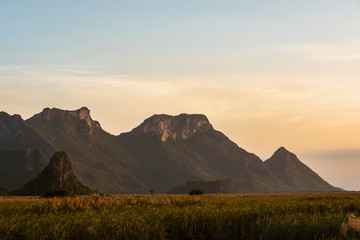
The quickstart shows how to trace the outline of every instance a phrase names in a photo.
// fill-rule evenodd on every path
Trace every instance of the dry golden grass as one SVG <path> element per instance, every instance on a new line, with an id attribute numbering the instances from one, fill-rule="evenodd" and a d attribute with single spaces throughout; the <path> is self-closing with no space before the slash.
<path id="1" fill-rule="evenodd" d="M 315 193 L 313 194 L 241 194 L 193 196 L 185 195 L 118 195 L 104 196 L 96 195 L 45 199 L 36 197 L 0 197 L 0 239 L 150 239 L 330 239 L 341 239 L 346 225 L 348 238 L 355 238 L 359 237 L 357 230 L 359 226 L 356 216 L 360 216 L 360 193 Z"/>

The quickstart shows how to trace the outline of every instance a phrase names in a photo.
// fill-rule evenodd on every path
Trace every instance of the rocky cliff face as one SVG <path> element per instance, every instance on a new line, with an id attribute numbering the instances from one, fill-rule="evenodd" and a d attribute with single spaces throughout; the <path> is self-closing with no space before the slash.
<path id="1" fill-rule="evenodd" d="M 56 152 L 52 158 L 51 159 L 49 164 L 44 171 L 48 171 L 48 175 L 54 180 L 56 186 L 60 188 L 62 188 L 64 183 L 73 176 L 73 172 L 70 161 L 65 152 Z"/>
<path id="2" fill-rule="evenodd" d="M 147 119 L 139 126 L 132 131 L 133 133 L 138 134 L 153 134 L 159 136 L 162 142 L 168 141 L 169 139 L 174 140 L 186 140 L 191 137 L 197 134 L 201 134 L 213 129 L 206 116 L 199 114 L 181 114 L 177 116 L 161 115 L 155 115 Z"/>
<path id="3" fill-rule="evenodd" d="M 74 119 L 85 120 L 89 127 L 93 127 L 93 122 L 90 115 L 90 111 L 87 107 L 82 107 L 82 108 L 72 111 L 68 111 L 55 108 L 49 109 L 51 108 L 45 108 L 41 113 L 34 115 L 33 119 L 43 119 L 49 121 L 54 120 L 54 119 L 59 117 L 59 115 L 65 116 L 69 119 L 73 118 Z"/>

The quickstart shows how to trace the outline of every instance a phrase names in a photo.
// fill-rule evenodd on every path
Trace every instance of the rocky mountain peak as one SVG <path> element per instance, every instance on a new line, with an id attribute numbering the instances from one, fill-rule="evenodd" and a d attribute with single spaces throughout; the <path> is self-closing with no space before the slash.
<path id="1" fill-rule="evenodd" d="M 149 134 L 147 133 L 158 135 L 163 143 L 169 139 L 176 140 L 186 140 L 190 137 L 196 134 L 201 133 L 205 133 L 213 128 L 206 116 L 201 114 L 181 114 L 177 116 L 172 116 L 163 114 L 161 115 L 154 115 L 146 120 L 139 126 L 132 131 L 133 133 L 140 134 Z"/>
<path id="2" fill-rule="evenodd" d="M 59 115 L 63 115 L 64 117 L 71 118 L 75 118 L 81 120 L 85 120 L 90 127 L 91 127 L 93 123 L 92 124 L 93 121 L 90 115 L 90 111 L 87 107 L 83 107 L 81 108 L 73 111 L 63 110 L 55 108 L 49 109 L 51 108 L 46 108 L 39 114 L 37 114 L 33 117 L 40 118 L 41 118 L 45 120 L 50 121 L 59 116 Z"/>
<path id="3" fill-rule="evenodd" d="M 283 156 L 291 154 L 290 150 L 289 152 L 285 147 L 280 147 L 279 149 L 275 151 L 274 155 L 279 156 Z"/>
<path id="4" fill-rule="evenodd" d="M 90 111 L 87 107 L 83 107 L 77 110 L 76 109 L 74 116 L 80 120 L 85 120 L 88 126 L 92 129 L 93 127 L 97 127 L 100 128 L 100 126 L 99 122 L 92 120 L 91 116 L 90 115 Z"/>
<path id="5" fill-rule="evenodd" d="M 43 125 L 50 124 L 54 126 L 59 129 L 63 129 L 70 134 L 74 132 L 79 131 L 83 134 L 90 136 L 92 135 L 94 128 L 101 128 L 100 124 L 96 121 L 93 121 L 90 115 L 90 110 L 85 107 L 79 108 L 81 109 L 71 111 L 67 110 L 63 110 L 55 108 L 49 109 L 51 108 L 46 108 L 40 113 L 35 115 L 31 118 L 27 120 L 31 125 L 38 124 Z"/>
<path id="6" fill-rule="evenodd" d="M 89 120 L 91 121 L 92 120 L 90 114 L 90 110 L 86 107 L 82 107 L 78 110 L 76 110 L 76 111 L 78 115 L 79 119 L 89 121 Z"/>
<path id="7" fill-rule="evenodd" d="M 289 151 L 284 147 L 280 147 L 277 151 L 276 150 L 272 157 L 268 160 L 266 161 L 273 162 L 289 162 L 297 160 L 297 159 L 296 155 Z"/>

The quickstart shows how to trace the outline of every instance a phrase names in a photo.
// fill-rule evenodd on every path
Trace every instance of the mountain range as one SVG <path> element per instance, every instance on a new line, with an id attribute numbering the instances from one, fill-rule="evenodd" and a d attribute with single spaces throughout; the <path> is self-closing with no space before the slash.
<path id="1" fill-rule="evenodd" d="M 276 151 L 272 157 L 264 162 L 257 156 L 244 150 L 219 131 L 215 130 L 205 115 L 197 114 L 181 114 L 177 116 L 161 115 L 153 115 L 131 131 L 116 136 L 108 133 L 102 129 L 100 123 L 91 118 L 89 109 L 83 107 L 74 111 L 63 110 L 55 108 L 46 108 L 41 112 L 24 121 L 19 115 L 11 116 L 4 112 L 0 112 L 0 186 L 11 189 L 22 187 L 28 181 L 35 178 L 44 168 L 53 154 L 58 151 L 65 151 L 72 160 L 73 171 L 81 182 L 98 192 L 111 194 L 128 193 L 147 193 L 150 189 L 157 193 L 165 193 L 174 188 L 181 192 L 187 182 L 197 182 L 197 186 L 203 186 L 208 189 L 212 186 L 217 189 L 231 189 L 231 191 L 240 193 L 318 191 L 337 191 L 338 189 L 330 185 L 303 163 L 292 153 L 282 147 Z"/>

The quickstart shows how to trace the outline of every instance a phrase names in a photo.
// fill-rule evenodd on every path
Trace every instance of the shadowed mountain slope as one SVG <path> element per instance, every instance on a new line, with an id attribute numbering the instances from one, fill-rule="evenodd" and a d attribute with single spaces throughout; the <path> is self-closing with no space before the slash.
<path id="1" fill-rule="evenodd" d="M 1 163 L 0 172 L 0 185 L 5 186 L 10 189 L 15 189 L 21 187 L 28 181 L 35 177 L 41 172 L 48 162 L 48 161 L 42 152 L 37 148 L 33 149 L 27 148 L 29 149 L 13 150 L 10 149 L 6 150 L 0 150 L 0 159 Z"/>
<path id="2" fill-rule="evenodd" d="M 5 150 L 12 149 L 16 149 L 39 148 L 46 155 L 54 153 L 54 147 L 45 139 L 39 134 L 39 132 L 22 119 L 20 115 L 15 115 L 11 116 L 4 112 L 0 112 L 0 149 Z"/>
<path id="3" fill-rule="evenodd" d="M 55 150 L 55 147 L 51 145 L 48 141 L 41 136 L 38 131 L 34 129 L 28 124 L 18 115 L 11 116 L 4 112 L 0 112 L 0 184 L 10 189 L 14 189 L 23 186 L 28 181 L 38 175 L 43 169 L 48 162 L 48 156 L 52 154 Z"/>

